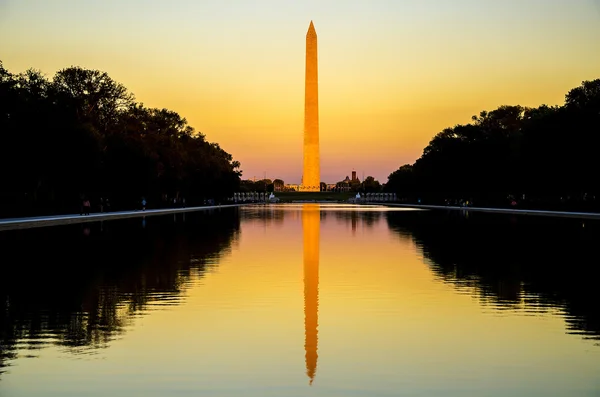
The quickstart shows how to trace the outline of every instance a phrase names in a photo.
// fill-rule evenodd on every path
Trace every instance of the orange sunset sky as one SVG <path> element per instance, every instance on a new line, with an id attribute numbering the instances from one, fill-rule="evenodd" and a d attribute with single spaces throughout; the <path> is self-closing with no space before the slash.
<path id="1" fill-rule="evenodd" d="M 187 119 L 190 125 L 220 145 L 242 163 L 243 178 L 282 178 L 288 183 L 300 183 L 302 168 L 305 33 L 313 19 L 319 39 L 320 143 L 322 181 L 333 183 L 342 179 L 355 168 L 359 176 L 372 175 L 383 182 L 400 165 L 413 162 L 434 135 L 446 127 L 469 122 L 472 115 L 507 103 L 530 106 L 562 104 L 567 91 L 585 80 L 600 78 L 600 0 L 369 0 L 256 0 L 164 0 L 0 0 L 0 58 L 8 70 L 16 74 L 33 66 L 51 77 L 57 70 L 73 65 L 105 71 L 115 80 L 124 84 L 146 106 L 172 109 Z"/>

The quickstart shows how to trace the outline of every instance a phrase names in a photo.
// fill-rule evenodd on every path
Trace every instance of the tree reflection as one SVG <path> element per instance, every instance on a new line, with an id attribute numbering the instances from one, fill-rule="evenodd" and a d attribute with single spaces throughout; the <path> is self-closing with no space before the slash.
<path id="1" fill-rule="evenodd" d="M 0 280 L 0 372 L 14 356 L 17 349 L 38 349 L 49 344 L 61 345 L 73 353 L 89 352 L 105 346 L 123 332 L 134 315 L 142 314 L 152 305 L 178 304 L 184 291 L 192 278 L 203 276 L 229 248 L 239 232 L 239 215 L 237 209 L 224 209 L 213 213 L 191 213 L 174 221 L 171 216 L 147 218 L 145 228 L 138 219 L 72 226 L 41 228 L 0 233 L 0 244 L 3 248 L 3 265 Z"/>
<path id="2" fill-rule="evenodd" d="M 382 211 L 369 211 L 352 210 L 348 211 L 336 211 L 334 212 L 336 220 L 343 224 L 350 225 L 355 232 L 357 224 L 360 219 L 362 225 L 366 226 L 367 228 L 371 228 L 379 222 L 382 216 Z"/>
<path id="3" fill-rule="evenodd" d="M 283 223 L 284 217 L 289 210 L 282 206 L 264 205 L 256 205 L 258 206 L 245 208 L 240 213 L 240 218 L 246 223 L 259 223 L 265 226 L 276 225 L 281 226 Z"/>
<path id="4" fill-rule="evenodd" d="M 596 246 L 600 233 L 600 223 L 568 219 L 474 213 L 442 212 L 406 212 L 387 212 L 387 220 L 390 228 L 404 237 L 411 236 L 436 275 L 445 282 L 452 283 L 456 288 L 469 290 L 476 294 L 482 303 L 492 305 L 498 309 L 520 309 L 528 312 L 545 311 L 552 307 L 564 313 L 569 333 L 581 334 L 588 338 L 600 339 L 599 294 L 595 284 L 596 267 L 600 256 Z"/>
<path id="5" fill-rule="evenodd" d="M 278 227 L 282 225 L 285 217 L 295 219 L 302 219 L 304 208 L 311 203 L 301 203 L 303 204 L 281 205 L 260 205 L 244 208 L 240 213 L 240 217 L 246 224 L 257 223 L 266 226 L 274 225 Z M 325 221 L 329 216 L 336 220 L 339 224 L 348 225 L 355 231 L 359 223 L 370 229 L 382 219 L 382 211 L 376 211 L 356 209 L 348 210 L 348 206 L 334 207 L 320 206 L 320 220 Z"/>

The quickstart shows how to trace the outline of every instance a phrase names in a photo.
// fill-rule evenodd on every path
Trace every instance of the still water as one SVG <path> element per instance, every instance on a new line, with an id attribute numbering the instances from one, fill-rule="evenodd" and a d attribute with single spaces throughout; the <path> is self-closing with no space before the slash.
<path id="1" fill-rule="evenodd" d="M 0 232 L 1 259 L 0 302 L 0 396 L 499 396 L 600 396 L 600 295 L 597 285 L 599 224 L 588 221 L 488 214 L 305 204 L 253 207 L 26 230 Z"/>

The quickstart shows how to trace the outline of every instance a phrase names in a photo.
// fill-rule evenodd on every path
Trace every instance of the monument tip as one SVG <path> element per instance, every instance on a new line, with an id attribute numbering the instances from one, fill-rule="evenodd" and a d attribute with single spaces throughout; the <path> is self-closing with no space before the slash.
<path id="1" fill-rule="evenodd" d="M 309 26 L 308 32 L 315 32 L 315 30 L 314 25 L 312 20 L 311 19 Z"/>

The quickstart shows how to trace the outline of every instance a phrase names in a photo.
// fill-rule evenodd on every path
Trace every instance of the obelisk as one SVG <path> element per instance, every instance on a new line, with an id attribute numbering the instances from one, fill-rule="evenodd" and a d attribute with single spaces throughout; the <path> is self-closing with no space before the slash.
<path id="1" fill-rule="evenodd" d="M 311 20 L 306 37 L 306 59 L 305 82 L 305 102 L 304 135 L 304 154 L 303 173 L 301 191 L 320 191 L 320 170 L 319 147 L 319 128 L 318 105 L 318 71 L 317 48 L 317 35 L 312 21 Z"/>
<path id="2" fill-rule="evenodd" d="M 319 291 L 319 246 L 320 224 L 320 208 L 319 204 L 304 204 L 302 211 L 303 245 L 304 279 L 304 303 L 305 325 L 305 353 L 306 373 L 309 378 L 309 384 L 312 384 L 317 371 L 318 349 L 318 321 Z"/>

